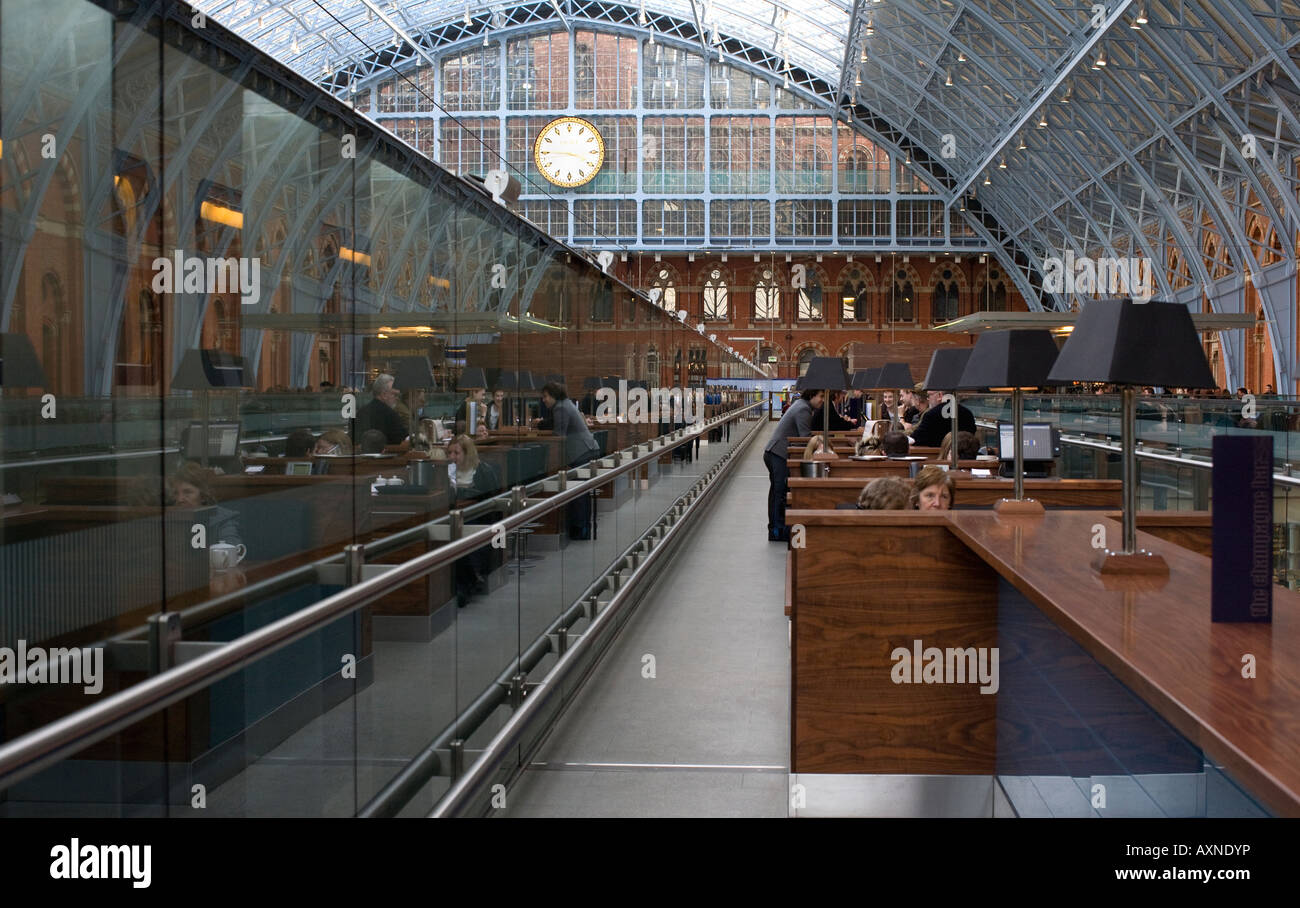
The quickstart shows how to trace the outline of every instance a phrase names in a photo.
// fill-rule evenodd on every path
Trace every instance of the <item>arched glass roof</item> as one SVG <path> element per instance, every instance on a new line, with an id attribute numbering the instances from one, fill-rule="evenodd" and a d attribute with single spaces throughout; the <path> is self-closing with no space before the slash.
<path id="1" fill-rule="evenodd" d="M 1026 299 L 1066 309 L 1069 296 L 1042 292 L 1043 261 L 1064 254 L 1142 258 L 1155 263 L 1156 294 L 1218 311 L 1243 311 L 1245 281 L 1258 288 L 1282 374 L 1295 366 L 1295 279 L 1300 193 L 1300 0 L 1119 0 L 1105 4 L 1032 0 L 546 0 L 520 3 L 348 0 L 197 0 L 199 8 L 341 97 L 352 87 L 451 47 L 534 30 L 582 27 L 641 34 L 774 76 L 882 142 L 967 217 L 999 253 Z"/>

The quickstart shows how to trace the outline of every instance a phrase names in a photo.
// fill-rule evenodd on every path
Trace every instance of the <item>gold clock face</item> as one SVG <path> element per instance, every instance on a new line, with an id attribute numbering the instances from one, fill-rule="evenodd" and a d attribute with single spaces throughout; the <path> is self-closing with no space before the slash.
<path id="1" fill-rule="evenodd" d="M 534 157 L 537 168 L 545 178 L 554 184 L 568 188 L 580 186 L 594 178 L 603 164 L 605 153 L 603 138 L 591 123 L 579 117 L 561 117 L 547 124 L 539 133 L 534 148 Z"/>

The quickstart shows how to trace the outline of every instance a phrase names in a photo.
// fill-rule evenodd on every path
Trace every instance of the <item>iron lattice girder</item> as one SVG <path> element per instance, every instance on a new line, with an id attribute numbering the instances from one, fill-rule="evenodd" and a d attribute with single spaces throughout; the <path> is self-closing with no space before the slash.
<path id="1" fill-rule="evenodd" d="M 832 83 L 810 71 L 791 71 L 800 92 L 816 96 L 828 109 L 835 110 L 851 92 L 848 88 L 863 25 L 863 10 L 875 17 L 877 43 L 886 48 L 892 43 L 886 17 L 906 14 L 908 27 L 934 37 L 940 50 L 930 57 L 930 73 L 911 81 L 903 70 L 882 59 L 876 86 L 901 85 L 920 95 L 926 109 L 943 110 L 945 97 L 959 100 L 963 115 L 951 117 L 975 149 L 980 137 L 999 136 L 1008 142 L 1016 131 L 990 132 L 989 114 L 994 112 L 962 79 L 951 94 L 925 90 L 939 77 L 943 52 L 963 51 L 973 71 L 987 76 L 982 80 L 1006 94 L 1026 78 L 1052 71 L 1047 65 L 1066 48 L 1073 48 L 1078 58 L 1081 36 L 1095 36 L 1092 29 L 1080 28 L 1081 9 L 1067 14 L 1049 4 L 1002 2 L 948 4 L 941 10 L 922 10 L 911 0 L 896 0 L 888 4 L 855 3 L 847 18 L 847 40 Z M 1158 148 L 1155 142 L 1188 140 L 1173 129 L 1167 111 L 1185 111 L 1183 96 L 1151 92 L 1149 85 L 1133 82 L 1133 90 L 1143 101 L 1135 106 L 1149 119 L 1167 126 L 1154 131 L 1114 120 L 1109 167 L 1098 164 L 1094 143 L 1066 137 L 1061 143 L 1073 153 L 1055 162 L 1038 158 L 1034 169 L 1045 174 L 1067 166 L 1076 174 L 1049 181 L 1062 188 L 1049 198 L 1023 197 L 1030 207 L 1025 210 L 998 191 L 985 191 L 985 207 L 998 216 L 1006 236 L 1027 235 L 1036 221 L 1044 219 L 1065 230 L 1077 217 L 1103 243 L 1116 241 L 1116 214 L 1138 244 L 1156 233 L 1147 217 L 1167 225 L 1157 229 L 1162 238 L 1176 232 L 1169 220 L 1174 208 L 1160 206 L 1166 192 L 1180 209 L 1194 199 L 1214 212 L 1228 202 L 1210 199 L 1214 181 L 1207 175 L 1216 169 L 1193 149 L 1165 158 L 1152 152 L 1122 153 L 1122 149 Z M 1278 101 L 1278 92 L 1300 92 L 1294 63 L 1287 52 L 1294 44 L 1284 44 L 1287 28 L 1258 17 L 1270 14 L 1282 24 L 1289 15 L 1281 8 L 1268 14 L 1247 8 L 1242 0 L 1223 0 L 1218 9 L 1199 3 L 1187 4 L 1187 39 L 1206 49 L 1231 47 L 1231 58 L 1240 61 L 1250 58 L 1250 43 L 1262 49 L 1256 71 L 1269 66 L 1291 84 L 1261 86 L 1259 96 L 1273 101 L 1276 147 L 1297 145 L 1295 115 Z M 938 123 L 895 116 L 881 117 L 859 102 L 845 111 L 854 125 L 880 138 L 895 154 L 905 154 L 933 187 L 951 197 L 955 182 L 937 153 Z M 423 28 L 413 39 L 434 50 L 481 35 L 502 14 L 473 10 L 470 26 L 453 17 L 438 27 L 443 34 L 431 42 L 432 32 Z M 587 2 L 565 4 L 575 17 L 585 14 L 584 23 L 595 29 L 614 21 L 636 31 L 638 10 L 630 4 Z M 649 31 L 659 36 L 670 35 L 710 51 L 705 33 L 710 24 L 697 15 L 697 21 L 675 21 L 670 13 L 647 10 Z M 745 35 L 728 35 L 722 42 L 722 51 L 734 60 L 742 60 L 778 79 L 785 75 L 780 56 L 744 41 Z M 511 28 L 555 19 L 557 12 L 550 2 L 538 2 L 509 9 L 507 21 L 494 23 Z M 1291 207 L 1284 167 L 1278 167 L 1263 185 L 1273 187 L 1274 206 Z M 776 19 L 767 24 L 744 12 L 734 19 L 750 37 L 763 28 L 770 37 L 777 34 Z M 1106 36 L 1106 48 L 1111 53 L 1148 42 L 1140 33 L 1128 34 Z M 1149 194 L 1156 206 L 1148 216 L 1143 206 L 1136 218 L 1126 217 L 1121 207 Z M 1068 191 L 1080 168 L 1090 169 L 1089 179 L 1099 192 Z M 1202 98 L 1194 107 L 1232 105 L 1227 88 L 1216 101 Z M 1239 113 L 1242 125 L 1259 128 L 1249 117 L 1260 110 L 1248 102 Z M 358 71 L 371 76 L 383 69 L 364 60 L 357 63 Z M 341 72 L 328 82 L 338 90 L 351 81 Z M 1096 112 L 1110 120 L 1115 111 L 1103 103 Z M 1245 29 L 1240 35 L 1228 26 L 1234 16 Z M 914 126 L 936 135 L 920 141 Z M 430 5 L 408 5 L 414 17 Z M 768 4 L 765 9 L 788 12 L 783 4 Z M 403 55 L 410 59 L 409 48 L 398 48 L 393 58 Z M 1223 247 L 1240 245 L 1232 237 L 1224 237 Z M 968 152 L 956 160 L 970 168 Z M 1242 82 L 1242 75 L 1232 75 L 1226 82 Z M 1076 94 L 1074 104 L 1088 103 Z M 948 109 L 956 110 L 956 101 L 949 100 Z M 1063 205 L 1079 214 L 1066 215 Z M 1212 132 L 1204 138 L 1222 139 Z M 220 3 L 214 10 L 232 6 Z"/>

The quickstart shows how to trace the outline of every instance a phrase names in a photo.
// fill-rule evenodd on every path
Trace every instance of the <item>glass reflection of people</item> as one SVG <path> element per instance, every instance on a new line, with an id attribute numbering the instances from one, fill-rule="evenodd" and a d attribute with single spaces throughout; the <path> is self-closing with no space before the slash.
<path id="1" fill-rule="evenodd" d="M 356 435 L 360 437 L 370 430 L 383 431 L 388 445 L 401 445 L 407 437 L 409 432 L 408 423 L 401 418 L 395 408 L 401 395 L 394 386 L 395 379 L 391 375 L 380 374 L 375 380 L 372 386 L 372 400 L 362 407 L 357 417 Z"/>
<path id="2" fill-rule="evenodd" d="M 486 439 L 489 435 L 486 423 L 486 408 L 485 404 L 486 388 L 472 388 L 467 390 L 467 396 L 458 406 L 454 415 L 455 430 L 456 434 L 472 434 L 481 440 Z M 475 404 L 476 417 L 475 421 L 476 425 L 472 428 L 467 425 L 470 404 Z"/>
<path id="3" fill-rule="evenodd" d="M 336 455 L 350 455 L 352 451 L 351 441 L 348 434 L 338 429 L 326 430 L 317 440 L 312 454 L 329 456 Z"/>
<path id="4" fill-rule="evenodd" d="M 494 390 L 492 400 L 488 405 L 485 423 L 488 430 L 497 430 L 506 426 L 506 390 L 498 388 Z"/>
<path id="5" fill-rule="evenodd" d="M 207 525 L 207 540 L 209 545 L 220 542 L 238 546 L 243 543 L 237 514 L 233 511 L 219 506 L 210 486 L 210 473 L 195 462 L 187 461 L 167 480 L 167 503 L 179 508 L 192 509 L 211 507 L 215 509 Z"/>
<path id="6" fill-rule="evenodd" d="M 479 459 L 476 447 L 472 439 L 462 433 L 447 444 L 448 474 L 456 501 L 490 496 L 500 490 L 500 478 L 492 465 Z M 473 596 L 486 592 L 486 578 L 490 570 L 490 554 L 487 546 L 481 546 L 456 561 L 455 572 L 458 607 L 465 607 Z M 490 516 L 477 518 L 470 523 L 484 523 L 492 520 Z"/>
<path id="7" fill-rule="evenodd" d="M 599 455 L 600 447 L 590 431 L 584 418 L 568 395 L 565 386 L 558 382 L 546 382 L 541 393 L 541 400 L 550 412 L 549 419 L 536 421 L 537 428 L 549 429 L 557 436 L 564 438 L 564 461 L 569 468 L 585 464 Z M 570 538 L 584 540 L 592 538 L 590 505 L 585 496 L 580 496 L 570 504 L 568 512 L 568 528 Z"/>

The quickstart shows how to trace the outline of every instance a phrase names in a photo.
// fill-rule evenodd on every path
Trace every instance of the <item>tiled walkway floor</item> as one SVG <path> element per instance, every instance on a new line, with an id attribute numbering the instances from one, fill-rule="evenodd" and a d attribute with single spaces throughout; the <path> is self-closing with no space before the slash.
<path id="1" fill-rule="evenodd" d="M 766 425 L 718 493 L 718 499 L 673 558 L 669 571 L 641 605 L 507 799 L 507 816 L 786 816 L 788 796 L 788 622 L 783 613 L 784 547 L 765 541 L 768 480 L 761 454 L 769 429 Z M 654 657 L 654 678 L 644 678 L 647 654 Z"/>

